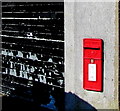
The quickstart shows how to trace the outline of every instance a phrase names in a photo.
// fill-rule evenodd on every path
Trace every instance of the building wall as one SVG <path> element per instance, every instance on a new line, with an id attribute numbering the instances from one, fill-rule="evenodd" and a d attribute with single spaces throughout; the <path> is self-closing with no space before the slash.
<path id="1" fill-rule="evenodd" d="M 53 94 L 56 101 L 57 106 L 61 109 L 59 102 L 61 100 L 63 105 L 64 96 L 63 98 L 64 90 L 64 3 L 62 2 L 2 2 L 2 58 L 2 92 L 8 94 L 12 92 L 14 92 L 14 96 L 16 95 L 21 97 L 33 99 L 34 98 L 38 100 L 39 100 L 39 105 L 41 100 L 48 103 L 48 101 L 45 101 L 50 99 L 50 93 Z M 26 91 L 27 89 L 31 91 Z M 60 97 L 62 98 L 57 98 Z"/>
<path id="2" fill-rule="evenodd" d="M 63 29 L 64 21 L 63 22 L 64 14 L 63 12 L 64 8 L 63 3 L 51 3 L 43 2 L 39 3 L 23 2 L 3 2 L 2 5 L 2 44 L 3 70 L 3 74 L 6 74 L 14 76 L 28 79 L 33 80 L 33 77 L 28 77 L 29 74 L 35 72 L 35 69 L 40 82 L 46 83 L 50 85 L 62 86 L 63 88 L 64 64 L 64 34 L 64 27 Z M 59 80 L 55 79 L 57 76 Z M 39 80 L 34 80 L 37 81 Z"/>
<path id="3" fill-rule="evenodd" d="M 65 72 L 65 81 L 66 101 L 66 110 L 77 110 L 86 108 L 101 109 L 118 109 L 118 45 L 118 13 L 118 4 L 114 2 L 80 2 L 76 0 L 77 1 L 71 2 L 65 2 L 65 42 L 66 40 L 65 47 L 65 65 L 66 63 Z M 103 74 L 103 92 L 88 91 L 84 89 L 83 88 L 83 39 L 86 38 L 99 38 L 103 39 L 104 45 L 104 49 Z"/>

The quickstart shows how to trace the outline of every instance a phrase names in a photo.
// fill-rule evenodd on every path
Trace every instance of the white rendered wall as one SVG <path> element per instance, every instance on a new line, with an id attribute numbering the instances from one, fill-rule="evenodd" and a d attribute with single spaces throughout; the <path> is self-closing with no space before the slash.
<path id="1" fill-rule="evenodd" d="M 77 0 L 73 2 L 68 2 L 66 1 L 64 5 L 65 9 L 64 13 L 65 21 L 65 88 L 66 94 L 65 105 L 66 111 L 78 111 L 81 109 L 91 108 L 100 109 L 118 109 L 118 57 L 118 46 L 119 48 L 118 41 L 118 3 L 114 2 L 77 2 L 80 0 Z M 99 38 L 103 39 L 104 45 L 104 58 L 103 83 L 103 92 L 99 92 L 89 91 L 83 89 L 83 51 L 82 47 L 83 49 L 82 41 L 83 43 L 83 38 Z"/>

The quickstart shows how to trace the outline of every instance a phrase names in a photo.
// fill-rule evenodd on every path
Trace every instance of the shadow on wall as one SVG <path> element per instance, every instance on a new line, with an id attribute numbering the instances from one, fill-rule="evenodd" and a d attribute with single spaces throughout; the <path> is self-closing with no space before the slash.
<path id="1" fill-rule="evenodd" d="M 27 109 L 29 111 L 97 111 L 94 107 L 85 101 L 80 98 L 76 95 L 70 92 L 68 93 L 65 92 L 63 88 L 54 87 L 54 91 L 53 88 L 53 87 L 46 85 L 48 84 L 37 83 L 35 81 L 33 87 L 24 87 L 18 84 L 16 86 L 14 85 L 15 90 L 11 91 L 10 95 L 8 96 L 3 96 L 2 99 L 2 110 L 0 111 L 17 111 L 18 109 L 22 110 Z"/>
<path id="2" fill-rule="evenodd" d="M 64 111 L 64 88 L 55 87 L 45 84 L 33 81 L 33 85 L 32 87 L 28 87 L 20 85 L 20 84 L 15 85 L 14 83 L 13 87 L 14 85 L 14 90 L 6 89 L 6 91 L 10 90 L 9 93 L 9 95 L 6 95 L 2 96 L 2 110 L 0 111 L 15 111 L 27 109 L 29 111 Z"/>
<path id="3" fill-rule="evenodd" d="M 65 111 L 97 111 L 94 107 L 87 102 L 83 100 L 74 94 L 70 92 L 69 93 L 65 93 Z"/>

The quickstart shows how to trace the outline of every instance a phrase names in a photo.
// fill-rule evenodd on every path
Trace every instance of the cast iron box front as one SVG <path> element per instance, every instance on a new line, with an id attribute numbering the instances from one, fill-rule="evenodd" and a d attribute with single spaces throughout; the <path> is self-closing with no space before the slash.
<path id="1" fill-rule="evenodd" d="M 98 91 L 102 91 L 102 75 L 103 71 L 101 70 L 103 70 L 102 66 L 102 62 L 103 54 L 102 55 L 103 50 L 102 46 L 103 44 L 102 39 L 95 39 L 85 38 L 87 39 L 83 39 L 83 85 L 84 89 L 89 90 Z"/>

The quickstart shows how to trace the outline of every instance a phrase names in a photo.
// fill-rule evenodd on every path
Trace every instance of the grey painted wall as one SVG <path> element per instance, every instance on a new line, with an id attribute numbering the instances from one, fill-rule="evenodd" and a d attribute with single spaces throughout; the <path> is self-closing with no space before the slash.
<path id="1" fill-rule="evenodd" d="M 117 19 L 118 12 L 117 14 L 118 8 L 118 4 L 114 2 L 78 2 L 78 0 L 74 1 L 76 2 L 65 2 L 65 42 L 66 40 L 65 49 L 65 65 L 66 63 L 65 72 L 65 80 L 66 102 L 66 111 L 74 111 L 86 108 L 93 109 L 118 109 L 118 26 L 118 17 Z M 83 89 L 83 60 L 82 62 L 83 56 L 83 45 L 82 47 L 83 38 L 99 38 L 103 39 L 104 43 L 104 59 L 103 82 L 104 80 L 103 88 L 103 92 L 99 92 L 89 91 Z"/>

